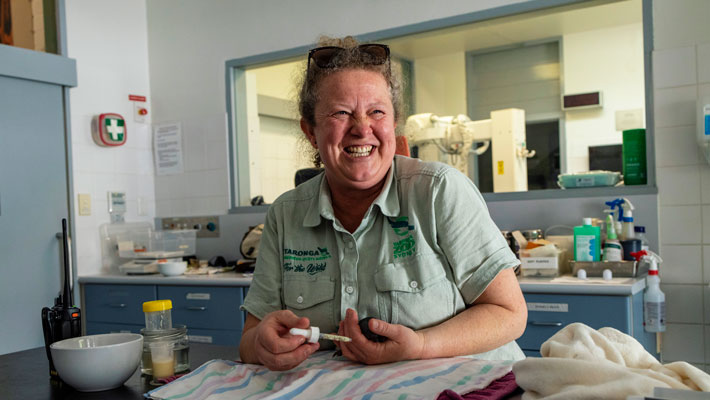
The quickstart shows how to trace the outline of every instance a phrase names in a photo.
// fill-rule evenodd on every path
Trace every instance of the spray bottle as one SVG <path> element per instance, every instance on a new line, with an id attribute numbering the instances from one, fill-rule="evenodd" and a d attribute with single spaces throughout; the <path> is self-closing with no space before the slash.
<path id="1" fill-rule="evenodd" d="M 615 232 L 620 236 L 622 229 L 622 220 L 623 210 L 622 206 L 625 200 L 621 198 L 616 199 L 611 201 L 604 202 L 609 208 L 610 211 L 605 210 L 605 212 L 610 212 L 613 216 L 615 211 L 618 219 L 614 223 Z"/>
<path id="2" fill-rule="evenodd" d="M 623 203 L 621 206 L 623 210 L 622 221 L 622 229 L 620 233 L 621 240 L 627 240 L 634 239 L 635 234 L 634 229 L 634 224 L 632 212 L 634 208 L 633 204 L 627 199 L 623 197 Z"/>
<path id="3" fill-rule="evenodd" d="M 647 254 L 641 258 L 650 264 L 646 281 L 647 287 L 644 294 L 644 327 L 647 332 L 663 332 L 666 330 L 665 309 L 665 295 L 660 288 L 660 278 L 658 274 L 658 264 L 663 261 L 658 255 L 648 250 Z"/>
<path id="4" fill-rule="evenodd" d="M 613 218 L 611 214 L 607 215 L 606 228 L 606 239 L 604 242 L 603 261 L 622 261 L 622 247 L 620 243 L 617 238 L 616 232 L 614 226 L 614 222 Z"/>

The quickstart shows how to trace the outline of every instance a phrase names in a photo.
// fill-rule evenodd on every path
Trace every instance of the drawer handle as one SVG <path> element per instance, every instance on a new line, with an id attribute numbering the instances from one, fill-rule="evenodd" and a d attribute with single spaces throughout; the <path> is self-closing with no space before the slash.
<path id="1" fill-rule="evenodd" d="M 536 326 L 562 326 L 562 322 L 542 321 L 530 321 L 530 324 Z"/>
<path id="2" fill-rule="evenodd" d="M 126 306 L 126 304 L 122 303 L 119 303 L 115 304 L 109 304 L 110 307 L 117 308 L 125 308 Z"/>
<path id="3" fill-rule="evenodd" d="M 206 309 L 206 307 L 202 306 L 190 306 L 192 307 L 187 307 L 188 310 L 195 311 L 205 311 Z"/>

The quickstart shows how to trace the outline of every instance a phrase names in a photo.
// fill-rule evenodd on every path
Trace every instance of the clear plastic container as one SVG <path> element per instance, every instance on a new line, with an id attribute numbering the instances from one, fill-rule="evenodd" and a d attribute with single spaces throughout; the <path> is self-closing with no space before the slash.
<path id="1" fill-rule="evenodd" d="M 635 233 L 634 237 L 641 240 L 641 249 L 644 250 L 648 251 L 649 249 L 649 244 L 648 240 L 646 236 L 645 227 L 643 226 L 634 226 Z"/>
<path id="2" fill-rule="evenodd" d="M 176 374 L 189 370 L 189 343 L 187 333 L 187 329 L 185 325 L 176 325 L 174 328 L 166 330 L 149 331 L 143 329 L 139 332 L 144 336 L 143 351 L 140 368 L 142 374 L 153 375 L 153 369 L 151 351 L 151 344 L 156 343 L 170 343 L 173 345 L 174 363 L 174 371 Z"/>
<path id="3" fill-rule="evenodd" d="M 614 186 L 620 182 L 621 176 L 619 172 L 609 171 L 596 170 L 592 171 L 566 174 L 558 174 L 558 185 L 564 189 L 570 188 L 587 187 L 610 186 Z"/>
<path id="4" fill-rule="evenodd" d="M 156 300 L 143 303 L 143 311 L 145 314 L 145 331 L 167 330 L 172 329 L 172 321 L 171 314 L 172 304 L 171 300 Z"/>
<path id="5" fill-rule="evenodd" d="M 119 257 L 132 259 L 141 258 L 151 259 L 164 258 L 170 258 L 194 255 L 196 246 L 196 230 L 189 229 L 185 230 L 176 230 L 154 231 L 152 229 L 123 232 L 117 235 L 116 239 L 118 246 Z"/>
<path id="6" fill-rule="evenodd" d="M 155 379 L 169 378 L 175 375 L 175 360 L 173 352 L 174 348 L 174 343 L 167 341 L 155 341 L 150 343 L 149 347 L 151 352 L 152 374 Z"/>

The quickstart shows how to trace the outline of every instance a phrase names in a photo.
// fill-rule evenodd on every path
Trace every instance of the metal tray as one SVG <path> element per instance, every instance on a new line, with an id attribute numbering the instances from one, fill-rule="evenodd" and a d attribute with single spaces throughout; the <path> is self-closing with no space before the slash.
<path id="1" fill-rule="evenodd" d="M 572 270 L 572 274 L 576 276 L 578 270 L 583 269 L 585 270 L 588 277 L 602 277 L 603 271 L 606 269 L 610 269 L 614 277 L 635 277 L 640 275 L 638 265 L 636 261 L 597 261 L 593 262 L 575 261 L 570 261 L 570 265 Z"/>

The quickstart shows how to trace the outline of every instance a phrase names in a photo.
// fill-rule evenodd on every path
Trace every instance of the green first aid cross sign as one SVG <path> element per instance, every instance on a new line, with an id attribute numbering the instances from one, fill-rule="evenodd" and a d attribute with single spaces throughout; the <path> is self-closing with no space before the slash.
<path id="1" fill-rule="evenodd" d="M 113 113 L 99 114 L 95 134 L 95 140 L 99 145 L 106 146 L 119 146 L 124 144 L 127 136 L 125 119 L 121 115 Z"/>

